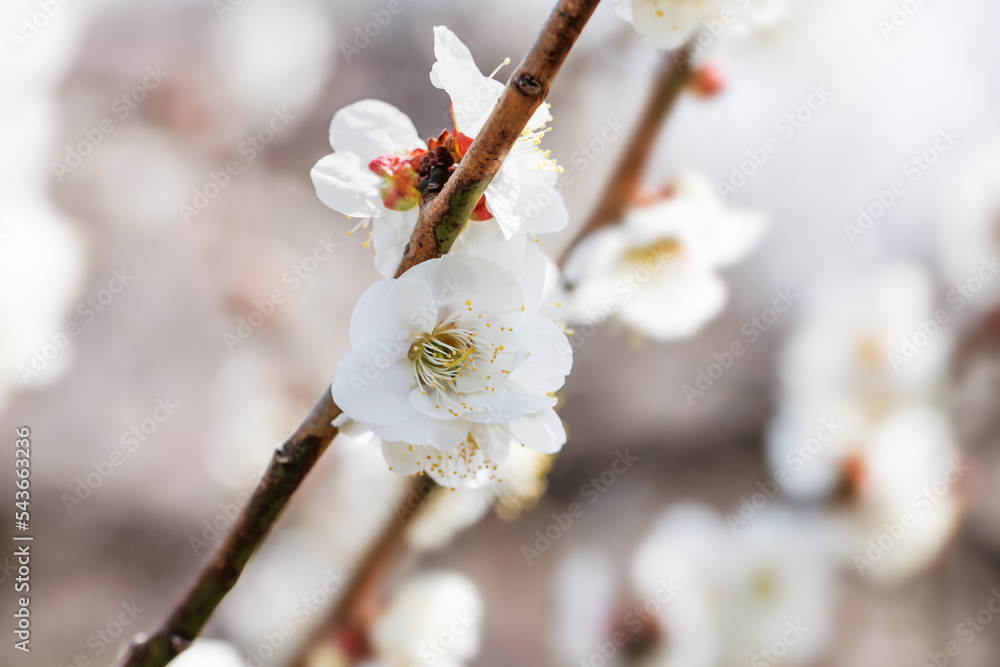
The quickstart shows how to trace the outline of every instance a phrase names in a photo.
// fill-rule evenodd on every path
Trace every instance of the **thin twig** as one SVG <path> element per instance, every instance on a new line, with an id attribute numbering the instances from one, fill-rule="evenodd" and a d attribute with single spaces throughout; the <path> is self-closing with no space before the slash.
<path id="1" fill-rule="evenodd" d="M 331 422 L 342 412 L 333 402 L 331 393 L 328 389 L 296 432 L 276 451 L 264 476 L 222 547 L 202 573 L 194 586 L 164 624 L 151 636 L 138 635 L 121 663 L 124 667 L 161 667 L 174 658 L 193 641 L 223 598 L 235 584 L 251 556 L 264 539 L 291 496 L 338 432 Z"/>
<path id="2" fill-rule="evenodd" d="M 424 474 L 413 477 L 403 501 L 396 506 L 395 520 L 390 520 L 376 540 L 359 561 L 360 567 L 352 574 L 347 586 L 326 618 L 318 627 L 317 631 L 300 649 L 298 656 L 290 663 L 291 667 L 303 667 L 308 664 L 311 651 L 325 642 L 336 641 L 343 630 L 355 630 L 363 636 L 377 610 L 377 598 L 382 584 L 405 552 L 405 535 L 407 527 L 433 494 L 440 490 L 439 486 Z"/>
<path id="3" fill-rule="evenodd" d="M 540 104 L 544 103 L 552 82 L 583 28 L 600 0 L 560 0 L 541 29 L 536 40 L 507 84 L 489 119 L 441 191 L 423 203 L 420 216 L 397 273 L 397 277 L 416 264 L 442 255 L 449 250 L 519 136 Z"/>
<path id="4" fill-rule="evenodd" d="M 563 265 L 577 244 L 588 235 L 606 226 L 621 221 L 640 193 L 643 175 L 660 131 L 689 79 L 692 72 L 692 42 L 690 42 L 679 50 L 666 54 L 647 104 L 615 169 L 589 219 L 562 253 L 559 264 Z"/>

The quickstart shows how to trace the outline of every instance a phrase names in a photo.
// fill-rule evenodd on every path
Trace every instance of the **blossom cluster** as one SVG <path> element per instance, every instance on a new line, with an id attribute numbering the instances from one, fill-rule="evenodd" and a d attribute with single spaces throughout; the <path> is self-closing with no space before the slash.
<path id="1" fill-rule="evenodd" d="M 553 265 L 535 245 L 536 235 L 564 229 L 569 217 L 556 185 L 559 167 L 538 147 L 550 118 L 547 105 L 539 105 L 471 215 L 450 253 L 420 264 L 393 278 L 417 221 L 421 204 L 441 190 L 482 128 L 504 89 L 503 83 L 482 74 L 467 47 L 447 27 L 435 27 L 435 61 L 429 80 L 450 95 L 453 127 L 422 143 L 411 121 L 393 105 L 368 99 L 339 110 L 331 122 L 330 135 L 334 153 L 320 160 L 311 172 L 319 199 L 335 210 L 370 224 L 376 269 L 387 278 L 372 285 L 357 302 L 350 325 L 351 349 L 339 364 L 332 385 L 333 398 L 344 413 L 337 423 L 348 434 L 377 436 L 389 467 L 400 474 L 423 473 L 451 488 L 477 486 L 494 480 L 511 447 L 526 447 L 546 454 L 559 451 L 567 437 L 555 410 L 556 396 L 572 366 L 572 352 L 563 328 L 542 312 L 543 293 Z"/>

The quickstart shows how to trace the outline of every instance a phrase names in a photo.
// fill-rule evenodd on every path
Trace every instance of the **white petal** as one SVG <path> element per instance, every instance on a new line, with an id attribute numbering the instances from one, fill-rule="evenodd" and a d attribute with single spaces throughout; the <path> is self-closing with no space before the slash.
<path id="1" fill-rule="evenodd" d="M 529 234 L 536 235 L 561 231 L 568 225 L 569 215 L 565 202 L 560 192 L 540 179 L 521 173 L 520 190 L 518 195 L 517 208 L 521 229 Z"/>
<path id="2" fill-rule="evenodd" d="M 435 36 L 435 55 L 437 59 L 431 70 L 430 79 L 434 86 L 446 90 L 452 101 L 452 112 L 454 116 L 457 130 L 473 138 L 477 136 L 491 113 L 504 88 L 503 84 L 482 74 L 476 65 L 468 49 L 450 30 L 443 26 L 438 26 L 434 28 Z"/>
<path id="3" fill-rule="evenodd" d="M 406 153 L 422 145 L 414 125 L 408 116 L 392 105 L 378 100 L 366 99 L 347 106 L 339 110 L 333 117 L 330 128 L 330 144 L 336 152 L 349 152 L 358 156 L 361 165 L 366 168 L 373 159 L 382 155 Z"/>
<path id="4" fill-rule="evenodd" d="M 391 352 L 395 360 L 404 358 L 412 341 L 412 335 L 422 328 L 424 313 L 433 306 L 433 300 L 428 286 L 420 281 L 384 279 L 373 284 L 366 290 L 358 301 L 352 314 L 349 331 L 352 347 L 359 349 L 374 342 L 399 342 L 401 350 L 385 346 L 381 349 Z"/>
<path id="5" fill-rule="evenodd" d="M 566 335 L 563 330 L 539 314 L 522 326 L 519 333 L 529 356 L 510 375 L 510 380 L 531 391 L 542 394 L 553 392 L 561 388 L 572 367 L 572 348 Z"/>
<path id="6" fill-rule="evenodd" d="M 496 219 L 506 239 L 510 239 L 518 230 L 521 223 L 515 212 L 518 204 L 519 190 L 519 176 L 516 166 L 505 161 L 500 171 L 489 185 L 485 193 L 486 203 L 487 208 Z"/>
<path id="7" fill-rule="evenodd" d="M 529 414 L 537 413 L 555 406 L 557 402 L 555 398 L 545 395 L 539 395 L 526 390 L 522 390 L 513 383 L 508 383 L 508 391 L 500 405 L 488 413 L 470 413 L 464 416 L 469 421 L 480 423 L 505 423 Z"/>
<path id="8" fill-rule="evenodd" d="M 433 27 L 434 39 L 434 54 L 437 61 L 464 69 L 471 72 L 481 75 L 481 72 L 475 62 L 470 50 L 450 29 L 442 25 Z M 433 73 L 431 74 L 434 85 L 440 87 L 439 81 L 435 82 Z"/>
<path id="9" fill-rule="evenodd" d="M 310 175 L 320 200 L 329 207 L 348 216 L 363 217 L 377 217 L 385 215 L 385 209 L 382 203 L 380 190 L 381 178 L 363 167 L 357 155 L 350 153 L 335 153 L 321 158 L 311 170 Z"/>
<path id="10" fill-rule="evenodd" d="M 395 274 L 419 217 L 419 206 L 407 211 L 396 211 L 388 210 L 384 217 L 375 219 L 372 223 L 372 241 L 375 257 L 375 269 L 386 278 L 392 278 Z"/>
<path id="11" fill-rule="evenodd" d="M 632 0 L 632 23 L 637 32 L 643 35 L 649 43 L 661 49 L 676 49 L 701 27 L 703 21 L 715 18 L 724 7 L 719 0 L 699 0 L 695 3 L 688 0 L 669 0 L 665 2 L 654 2 L 647 0 Z"/>
<path id="12" fill-rule="evenodd" d="M 420 461 L 422 449 L 433 449 L 408 444 L 404 442 L 397 442 L 382 440 L 382 454 L 391 471 L 401 475 L 412 475 L 418 473 L 421 469 Z"/>
<path id="13" fill-rule="evenodd" d="M 375 342 L 347 352 L 337 367 L 332 384 L 332 393 L 335 403 L 354 420 L 373 426 L 395 424 L 408 419 L 416 412 L 409 402 L 410 389 L 415 383 L 411 365 L 404 355 L 402 362 L 393 363 L 391 356 Z"/>
<path id="14" fill-rule="evenodd" d="M 429 417 L 416 411 L 407 405 L 413 416 L 405 421 L 379 426 L 372 426 L 372 431 L 384 440 L 404 442 L 409 444 L 427 446 L 443 450 L 454 448 L 468 436 L 469 424 L 462 420 L 445 421 Z"/>
<path id="15" fill-rule="evenodd" d="M 672 270 L 663 268 L 646 284 L 636 291 L 631 298 L 623 302 L 620 312 L 621 319 L 629 326 L 657 340 L 663 341 L 685 338 L 695 334 L 723 308 L 727 297 L 727 288 L 725 282 L 715 274 L 696 272 L 686 272 L 676 276 Z"/>
<path id="16" fill-rule="evenodd" d="M 712 236 L 709 240 L 710 246 L 713 250 L 715 265 L 719 267 L 728 266 L 742 259 L 751 252 L 759 242 L 767 226 L 763 216 L 755 213 L 729 212 L 706 230 Z"/>
<path id="17" fill-rule="evenodd" d="M 553 409 L 547 409 L 535 414 L 529 415 L 512 420 L 505 425 L 516 441 L 531 449 L 548 454 L 552 454 L 558 452 L 566 442 L 567 437 L 562 421 Z"/>

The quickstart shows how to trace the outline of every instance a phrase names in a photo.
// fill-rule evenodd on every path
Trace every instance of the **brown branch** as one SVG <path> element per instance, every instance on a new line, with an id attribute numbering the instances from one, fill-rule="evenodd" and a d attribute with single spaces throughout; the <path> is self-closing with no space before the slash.
<path id="1" fill-rule="evenodd" d="M 397 273 L 397 277 L 417 263 L 441 256 L 449 250 L 534 111 L 544 102 L 553 79 L 600 0 L 559 0 L 533 45 L 507 85 L 489 119 L 440 193 L 426 201 Z M 338 432 L 331 422 L 340 412 L 328 389 L 301 426 L 276 452 L 266 473 L 224 544 L 183 601 L 152 636 L 137 636 L 120 664 L 124 667 L 163 667 L 194 640 L 225 595 L 234 586 L 249 559 L 264 539 L 293 493 Z M 366 557 L 335 611 L 335 621 L 352 622 L 401 549 L 406 521 L 392 521 Z"/>
<path id="2" fill-rule="evenodd" d="M 290 663 L 292 667 L 304 667 L 310 663 L 309 656 L 313 650 L 327 642 L 335 642 L 345 630 L 356 632 L 361 638 L 366 636 L 368 627 L 377 610 L 377 598 L 383 581 L 388 578 L 405 551 L 405 537 L 406 529 L 428 500 L 440 487 L 425 475 L 414 476 L 406 493 L 404 502 L 397 504 L 395 520 L 389 521 L 379 536 L 359 561 L 360 567 L 352 575 L 346 588 L 325 620 L 318 626 L 318 630 L 301 648 L 297 657 Z"/>
<path id="3" fill-rule="evenodd" d="M 223 598 L 235 584 L 251 556 L 264 539 L 293 493 L 338 432 L 331 422 L 342 412 L 334 403 L 329 388 L 309 415 L 288 440 L 276 451 L 264 476 L 222 547 L 203 571 L 194 586 L 164 624 L 152 636 L 138 635 L 120 664 L 126 667 L 161 667 L 174 658 L 193 641 Z"/>
<path id="4" fill-rule="evenodd" d="M 397 277 L 416 264 L 447 253 L 517 139 L 540 104 L 544 103 L 551 84 L 599 0 L 559 0 L 530 49 L 507 84 L 493 112 L 452 175 L 438 194 L 424 201 L 416 227 L 404 253 Z"/>
<path id="5" fill-rule="evenodd" d="M 692 41 L 679 50 L 666 54 L 648 101 L 634 131 L 591 216 L 564 251 L 560 259 L 560 265 L 564 265 L 571 252 L 582 239 L 601 228 L 621 221 L 640 193 L 643 175 L 660 131 L 692 74 Z"/>

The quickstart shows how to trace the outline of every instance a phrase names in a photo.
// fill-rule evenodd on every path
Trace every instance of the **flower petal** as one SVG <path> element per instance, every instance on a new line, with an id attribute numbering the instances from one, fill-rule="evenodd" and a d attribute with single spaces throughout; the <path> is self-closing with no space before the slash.
<path id="1" fill-rule="evenodd" d="M 397 342 L 402 346 L 402 350 L 391 350 L 394 360 L 403 359 L 410 346 L 413 333 L 422 327 L 422 313 L 433 306 L 430 290 L 427 285 L 419 281 L 384 279 L 371 285 L 359 299 L 352 314 L 349 331 L 352 347 L 360 349 L 375 342 Z M 382 351 L 389 349 L 384 345 L 379 345 Z"/>
<path id="2" fill-rule="evenodd" d="M 469 430 L 469 423 L 460 419 L 448 421 L 435 419 L 416 412 L 413 408 L 408 407 L 410 418 L 390 425 L 372 426 L 372 431 L 377 435 L 385 440 L 403 442 L 414 445 L 427 446 L 442 450 L 452 449 L 467 437 Z"/>
<path id="3" fill-rule="evenodd" d="M 717 315 L 726 302 L 728 290 L 724 280 L 712 273 L 681 269 L 675 270 L 665 267 L 654 273 L 652 279 L 621 305 L 620 316 L 628 326 L 657 340 L 664 341 L 691 337 Z"/>
<path id="4" fill-rule="evenodd" d="M 328 155 L 319 160 L 310 173 L 318 197 L 327 206 L 345 215 L 359 217 L 379 217 L 385 215 L 386 211 L 382 203 L 380 191 L 381 178 L 365 169 L 357 155 L 345 152 Z"/>
<path id="5" fill-rule="evenodd" d="M 353 419 L 373 427 L 377 425 L 395 424 L 406 420 L 417 412 L 409 403 L 409 392 L 415 381 L 411 366 L 404 356 L 402 361 L 393 363 L 392 358 L 379 344 L 373 342 L 348 352 L 338 364 L 332 384 L 332 395 L 336 404 Z"/>
<path id="6" fill-rule="evenodd" d="M 547 409 L 537 413 L 521 417 L 510 421 L 504 426 L 516 440 L 528 448 L 544 453 L 551 454 L 558 452 L 566 442 L 567 438 L 564 426 L 554 409 Z"/>
<path id="7" fill-rule="evenodd" d="M 348 152 L 357 155 L 360 163 L 366 168 L 370 162 L 381 155 L 392 154 L 404 154 L 423 145 L 410 118 L 393 105 L 379 100 L 365 99 L 342 108 L 333 117 L 330 128 L 330 142 L 335 152 Z"/>
<path id="8" fill-rule="evenodd" d="M 572 348 L 566 335 L 563 330 L 542 316 L 538 315 L 530 319 L 519 331 L 526 350 L 529 356 L 509 376 L 509 380 L 530 391 L 541 394 L 547 394 L 555 391 L 562 387 L 572 367 Z"/>
<path id="9" fill-rule="evenodd" d="M 506 239 L 510 239 L 518 230 L 521 222 L 515 212 L 517 208 L 520 188 L 518 171 L 515 165 L 505 161 L 500 171 L 486 189 L 485 195 L 487 208 L 496 219 Z"/>
<path id="10" fill-rule="evenodd" d="M 419 207 L 405 211 L 397 211 L 387 210 L 385 216 L 372 221 L 372 241 L 375 257 L 375 269 L 386 278 L 393 278 L 401 260 L 406 246 L 411 236 L 419 215 Z"/>
<path id="11" fill-rule="evenodd" d="M 412 475 L 418 473 L 421 469 L 422 449 L 429 449 L 436 452 L 433 448 L 426 448 L 405 443 L 382 440 L 382 454 L 390 470 L 401 475 Z"/>
<path id="12" fill-rule="evenodd" d="M 482 75 L 467 47 L 457 37 L 454 33 L 444 26 L 434 27 L 435 40 L 435 55 L 437 59 L 431 70 L 430 79 L 435 87 L 445 90 L 452 100 L 452 110 L 457 130 L 470 137 L 475 138 L 487 120 L 504 89 L 504 85 L 498 81 Z"/>

